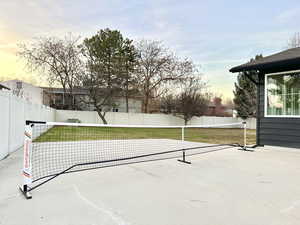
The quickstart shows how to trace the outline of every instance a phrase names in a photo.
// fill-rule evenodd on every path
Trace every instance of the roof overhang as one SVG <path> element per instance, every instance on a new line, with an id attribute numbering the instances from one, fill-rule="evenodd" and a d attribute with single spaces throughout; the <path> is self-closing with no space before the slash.
<path id="1" fill-rule="evenodd" d="M 2 89 L 6 89 L 9 90 L 11 89 L 1 84 L 0 85 L 0 90 Z"/>
<path id="2" fill-rule="evenodd" d="M 277 61 L 266 63 L 262 63 L 253 65 L 249 65 L 245 64 L 235 67 L 231 68 L 229 71 L 233 73 L 237 72 L 252 71 L 254 70 L 259 71 L 273 71 L 271 72 L 279 71 L 277 72 L 291 70 L 296 70 L 300 69 L 300 57 L 298 58 L 288 60 L 278 61 Z"/>
<path id="3" fill-rule="evenodd" d="M 233 73 L 238 72 L 252 71 L 269 72 L 279 72 L 283 71 L 296 70 L 300 69 L 300 48 L 292 48 L 294 49 L 290 49 L 268 56 L 264 57 L 260 59 L 256 60 L 231 68 L 229 71 Z"/>

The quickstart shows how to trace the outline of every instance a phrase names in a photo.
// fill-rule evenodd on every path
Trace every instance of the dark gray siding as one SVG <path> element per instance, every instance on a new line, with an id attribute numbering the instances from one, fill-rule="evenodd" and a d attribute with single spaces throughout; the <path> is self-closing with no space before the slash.
<path id="1" fill-rule="evenodd" d="M 264 117 L 264 75 L 262 74 L 260 75 L 259 96 L 259 105 L 260 103 L 259 112 L 260 117 L 258 126 L 258 135 L 257 140 L 258 144 L 263 145 L 273 145 L 278 146 L 291 147 L 300 148 L 300 118 L 272 118 Z"/>

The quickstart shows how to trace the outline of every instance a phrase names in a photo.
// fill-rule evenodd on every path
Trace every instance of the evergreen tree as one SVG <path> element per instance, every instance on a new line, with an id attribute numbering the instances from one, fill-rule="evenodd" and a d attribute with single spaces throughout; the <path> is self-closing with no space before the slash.
<path id="1" fill-rule="evenodd" d="M 237 116 L 243 119 L 246 119 L 250 117 L 256 117 L 257 111 L 257 89 L 256 84 L 251 81 L 247 76 L 250 76 L 253 80 L 258 81 L 258 72 L 256 71 L 248 71 L 246 72 L 240 72 L 237 78 L 237 82 L 235 83 L 234 100 L 234 107 L 237 112 Z M 260 59 L 264 56 L 260 55 L 257 55 L 254 59 L 249 60 L 251 61 Z"/>
<path id="2" fill-rule="evenodd" d="M 88 100 L 82 99 L 85 104 L 93 105 L 99 116 L 102 120 L 104 124 L 108 124 L 105 118 L 106 112 L 111 111 L 116 105 L 116 99 L 118 95 L 122 94 L 124 88 L 127 104 L 130 89 L 129 88 L 132 82 L 131 72 L 133 65 L 135 55 L 134 52 L 134 47 L 131 40 L 124 38 L 120 31 L 107 29 L 102 29 L 93 36 L 85 39 L 81 47 L 83 54 L 86 58 L 87 71 L 78 78 L 82 81 L 82 85 L 88 90 L 89 94 Z M 127 111 L 128 109 L 128 103 L 127 105 Z"/>

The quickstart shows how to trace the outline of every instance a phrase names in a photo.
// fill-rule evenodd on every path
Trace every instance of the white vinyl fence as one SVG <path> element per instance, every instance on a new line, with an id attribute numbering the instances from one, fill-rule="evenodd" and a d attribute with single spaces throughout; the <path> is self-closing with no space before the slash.
<path id="1" fill-rule="evenodd" d="M 154 114 L 132 113 L 108 112 L 105 117 L 109 124 L 135 125 L 163 125 L 167 126 L 184 125 L 183 119 L 171 115 L 161 114 Z M 56 122 L 65 122 L 69 119 L 79 119 L 83 123 L 97 123 L 102 124 L 102 121 L 96 112 L 88 111 L 80 111 L 60 110 L 56 110 Z M 216 117 L 205 116 L 201 117 L 194 117 L 189 123 L 189 125 L 201 125 L 224 124 L 241 122 L 242 120 L 238 118 L 228 117 Z M 255 117 L 247 120 L 247 129 L 256 129 L 256 121 Z"/>
<path id="2" fill-rule="evenodd" d="M 132 113 L 112 112 L 108 112 L 105 117 L 108 123 L 111 124 L 134 125 L 164 125 L 168 126 L 177 125 L 183 125 L 183 120 L 180 118 L 171 115 L 159 114 Z M 83 123 L 97 123 L 101 124 L 103 123 L 96 111 L 82 111 L 60 110 L 56 110 L 56 122 L 65 122 L 69 119 L 79 119 Z"/>
<path id="3" fill-rule="evenodd" d="M 189 125 L 202 125 L 221 124 L 228 124 L 233 123 L 242 122 L 243 120 L 239 118 L 229 117 L 217 117 L 207 116 L 204 116 L 200 117 L 194 117 L 189 123 Z M 248 130 L 249 129 L 256 129 L 256 118 L 250 118 L 246 120 Z"/>
<path id="4" fill-rule="evenodd" d="M 31 103 L 23 99 L 17 97 L 13 95 L 7 91 L 0 91 L 0 160 L 7 156 L 10 153 L 20 148 L 23 144 L 24 136 L 24 128 L 26 120 L 31 120 L 54 121 L 55 119 L 55 110 L 50 108 L 43 105 L 39 105 Z"/>
<path id="5" fill-rule="evenodd" d="M 69 119 L 78 119 L 83 123 L 102 123 L 102 122 L 97 113 L 93 111 L 81 111 L 57 110 L 41 105 L 33 104 L 25 100 L 12 95 L 9 91 L 0 91 L 0 160 L 23 145 L 23 138 L 25 122 L 27 120 L 46 121 L 61 122 L 65 122 Z M 109 124 L 138 125 L 164 125 L 169 126 L 180 125 L 184 125 L 183 119 L 170 115 L 158 114 L 130 113 L 110 112 L 105 116 Z M 223 124 L 240 122 L 241 120 L 237 118 L 223 117 L 210 117 L 205 116 L 201 117 L 194 117 L 188 124 L 193 125 Z M 250 129 L 256 129 L 256 119 L 247 119 L 247 127 Z"/>

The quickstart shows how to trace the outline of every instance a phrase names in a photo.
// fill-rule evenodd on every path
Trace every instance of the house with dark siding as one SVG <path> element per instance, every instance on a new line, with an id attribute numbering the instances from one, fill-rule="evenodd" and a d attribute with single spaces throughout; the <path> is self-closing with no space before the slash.
<path id="1" fill-rule="evenodd" d="M 250 81 L 255 83 L 258 87 L 257 96 L 258 101 L 257 126 L 257 139 L 256 141 L 258 146 L 267 145 L 300 148 L 300 48 L 293 48 L 272 55 L 231 68 L 230 72 L 237 73 L 235 72 L 258 71 L 258 78 L 248 77 Z"/>

